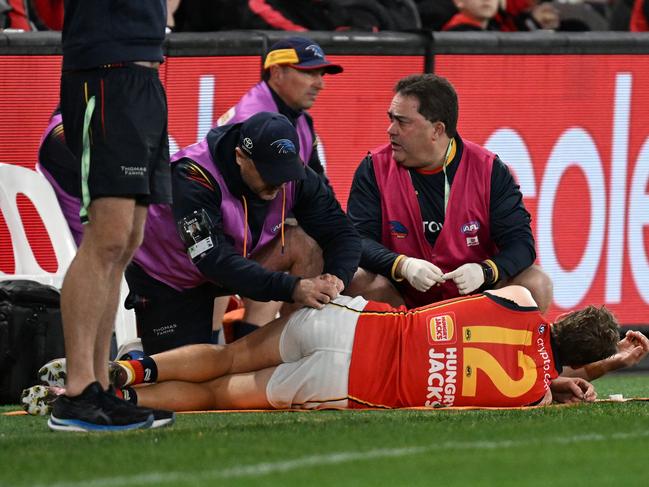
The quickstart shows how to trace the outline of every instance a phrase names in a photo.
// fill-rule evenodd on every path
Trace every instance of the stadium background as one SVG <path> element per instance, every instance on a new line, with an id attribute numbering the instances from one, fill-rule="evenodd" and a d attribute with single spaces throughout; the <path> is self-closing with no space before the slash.
<path id="1" fill-rule="evenodd" d="M 326 86 L 312 111 L 328 173 L 341 203 L 345 206 L 353 171 L 368 150 L 386 142 L 387 110 L 395 81 L 410 73 L 432 71 L 449 78 L 457 88 L 460 100 L 459 134 L 497 152 L 516 174 L 532 217 L 539 262 L 555 281 L 555 302 L 548 316 L 585 304 L 607 304 L 625 325 L 649 324 L 649 145 L 649 37 L 607 33 L 534 35 L 526 34 L 396 34 L 310 33 L 323 47 L 331 59 L 345 66 L 345 74 L 326 77 Z M 169 101 L 169 127 L 172 151 L 201 139 L 216 119 L 259 79 L 262 52 L 282 34 L 277 32 L 222 32 L 211 34 L 172 34 L 167 41 L 167 61 L 160 70 Z M 57 101 L 60 70 L 60 37 L 53 33 L 0 34 L 0 161 L 34 168 L 39 140 Z M 43 225 L 28 198 L 20 196 L 19 202 L 35 254 L 45 271 L 56 272 L 57 264 Z M 0 272 L 12 274 L 14 262 L 6 224 L 0 215 Z"/>

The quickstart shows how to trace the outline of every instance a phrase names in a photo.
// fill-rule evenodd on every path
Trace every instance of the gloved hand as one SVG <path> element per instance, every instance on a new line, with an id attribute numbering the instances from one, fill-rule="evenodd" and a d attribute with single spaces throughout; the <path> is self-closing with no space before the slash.
<path id="1" fill-rule="evenodd" d="M 451 272 L 447 273 L 442 276 L 444 280 L 453 280 L 457 287 L 460 294 L 463 295 L 469 294 L 479 288 L 484 282 L 484 273 L 481 265 L 476 263 L 469 263 L 463 265 Z"/>
<path id="2" fill-rule="evenodd" d="M 407 257 L 404 261 L 401 268 L 400 274 L 404 278 L 417 290 L 421 292 L 426 292 L 434 283 L 443 283 L 442 271 L 435 265 L 425 260 Z"/>

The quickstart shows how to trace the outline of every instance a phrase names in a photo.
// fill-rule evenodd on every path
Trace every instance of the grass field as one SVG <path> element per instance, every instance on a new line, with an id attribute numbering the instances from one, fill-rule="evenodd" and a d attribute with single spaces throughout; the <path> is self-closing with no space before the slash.
<path id="1" fill-rule="evenodd" d="M 112 434 L 69 434 L 49 432 L 43 417 L 0 416 L 0 486 L 80 487 L 250 485 L 326 485 L 517 486 L 538 485 L 595 486 L 649 486 L 649 402 L 630 402 L 551 407 L 527 411 L 346 411 L 203 414 L 180 414 L 176 424 L 168 429 Z M 649 374 L 616 374 L 596 381 L 600 397 L 619 392 L 628 397 L 649 397 Z M 0 412 L 16 409 L 5 407 Z"/>

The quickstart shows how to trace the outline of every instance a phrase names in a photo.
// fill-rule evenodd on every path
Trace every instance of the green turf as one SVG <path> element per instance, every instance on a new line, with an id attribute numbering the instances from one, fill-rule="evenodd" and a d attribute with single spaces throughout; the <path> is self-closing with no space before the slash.
<path id="1" fill-rule="evenodd" d="M 560 485 L 579 486 L 609 485 L 648 486 L 646 461 L 649 454 L 649 403 L 602 404 L 554 407 L 530 411 L 391 411 L 288 413 L 180 415 L 175 426 L 162 430 L 109 434 L 69 434 L 48 432 L 44 418 L 0 416 L 0 486 L 97 487 L 127 486 L 252 485 L 348 485 L 495 486 Z M 649 375 L 617 374 L 595 382 L 601 398 L 613 393 L 649 398 Z"/>

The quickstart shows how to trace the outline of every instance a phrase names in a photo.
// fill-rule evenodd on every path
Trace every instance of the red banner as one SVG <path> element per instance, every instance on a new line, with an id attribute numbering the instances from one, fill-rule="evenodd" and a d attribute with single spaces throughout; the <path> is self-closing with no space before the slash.
<path id="1" fill-rule="evenodd" d="M 533 218 L 538 262 L 554 280 L 555 312 L 588 304 L 607 304 L 624 323 L 647 323 L 649 315 L 649 196 L 646 191 L 649 180 L 649 117 L 645 109 L 649 104 L 649 67 L 636 56 L 576 56 L 566 55 L 504 56 L 437 56 L 436 71 L 452 80 L 460 97 L 460 134 L 497 152 L 516 174 Z"/>
<path id="2" fill-rule="evenodd" d="M 487 146 L 509 164 L 519 181 L 533 219 L 539 264 L 552 276 L 555 284 L 555 306 L 549 315 L 589 303 L 608 305 L 624 323 L 647 323 L 649 314 L 649 198 L 647 185 L 649 178 L 649 115 L 641 109 L 649 105 L 649 67 L 636 56 L 590 56 L 550 55 L 518 56 L 436 56 L 436 70 L 454 83 L 460 98 L 460 133 L 466 138 Z M 423 71 L 423 58 L 414 56 L 330 56 L 345 67 L 344 74 L 325 77 L 326 87 L 311 111 L 321 143 L 322 157 L 338 198 L 345 205 L 354 171 L 368 150 L 387 141 L 387 111 L 395 81 L 407 74 Z M 200 140 L 222 112 L 228 109 L 259 79 L 259 57 L 169 58 L 162 73 L 169 101 L 171 151 Z M 57 101 L 60 58 L 52 56 L 0 57 L 0 161 L 34 167 L 38 140 Z M 12 273 L 13 259 L 5 223 L 0 217 L 0 271 Z M 38 260 L 49 271 L 52 266 L 51 246 L 38 244 L 41 239 L 29 238 Z M 34 211 L 20 202 L 28 216 Z"/>

